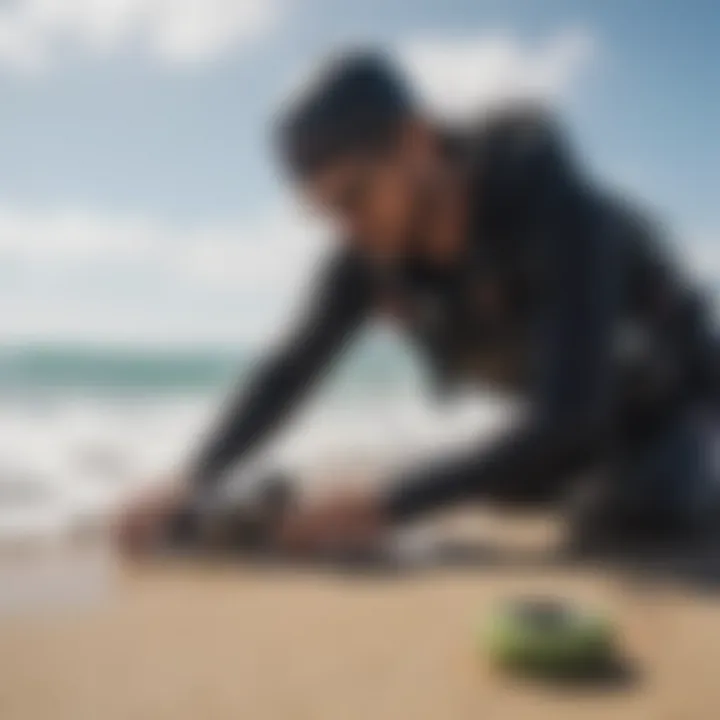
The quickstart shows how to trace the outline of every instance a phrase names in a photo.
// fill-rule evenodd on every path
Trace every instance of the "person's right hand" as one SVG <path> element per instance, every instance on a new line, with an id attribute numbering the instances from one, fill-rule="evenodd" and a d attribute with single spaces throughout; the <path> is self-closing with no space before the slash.
<path id="1" fill-rule="evenodd" d="M 171 522 L 184 507 L 189 497 L 189 486 L 185 482 L 171 481 L 145 490 L 128 502 L 121 510 L 116 520 L 115 528 L 118 547 L 123 554 L 135 557 L 149 554 L 154 550 L 167 531 Z"/>

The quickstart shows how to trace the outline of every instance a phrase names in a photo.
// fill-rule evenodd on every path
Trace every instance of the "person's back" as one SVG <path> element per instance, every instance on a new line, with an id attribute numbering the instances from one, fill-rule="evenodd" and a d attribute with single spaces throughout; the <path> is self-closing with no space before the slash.
<path id="1" fill-rule="evenodd" d="M 552 205 L 562 193 L 566 202 L 561 212 L 584 214 L 605 245 L 616 294 L 613 319 L 617 369 L 626 376 L 625 393 L 651 394 L 639 386 L 670 382 L 661 375 L 670 370 L 692 374 L 683 382 L 701 379 L 690 371 L 696 361 L 691 332 L 697 332 L 700 340 L 709 329 L 698 292 L 671 258 L 654 223 L 624 198 L 610 194 L 600 183 L 589 180 L 564 145 L 564 135 L 547 113 L 531 107 L 501 111 L 480 120 L 472 129 L 447 133 L 448 152 L 467 168 L 474 208 L 463 257 L 449 269 L 426 267 L 413 258 L 384 273 L 377 292 L 387 294 L 389 308 L 405 308 L 400 322 L 417 339 L 428 357 L 434 358 L 444 381 L 475 379 L 521 392 L 531 380 L 531 328 L 553 288 L 546 280 L 546 266 L 560 267 L 567 255 L 589 253 L 590 234 L 582 232 L 568 239 L 567 247 L 549 242 L 546 235 L 555 231 Z M 429 296 L 435 296 L 435 315 L 421 311 Z"/>

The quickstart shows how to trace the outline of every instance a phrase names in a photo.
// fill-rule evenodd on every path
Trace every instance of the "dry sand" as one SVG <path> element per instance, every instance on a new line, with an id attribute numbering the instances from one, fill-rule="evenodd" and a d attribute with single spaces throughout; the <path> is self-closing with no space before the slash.
<path id="1" fill-rule="evenodd" d="M 187 564 L 125 570 L 112 597 L 95 609 L 0 620 L 0 719 L 5 720 L 196 720 L 200 718 L 270 720 L 496 720 L 554 719 L 713 720 L 720 717 L 720 604 L 688 587 L 646 586 L 618 573 L 529 565 L 426 570 L 402 577 L 348 577 L 336 574 L 295 570 L 259 570 L 232 564 L 209 567 Z M 492 670 L 477 649 L 473 633 L 477 624 L 497 600 L 512 594 L 549 592 L 583 600 L 610 611 L 620 624 L 625 653 L 636 669 L 622 682 L 582 687 L 567 687 L 505 677 Z"/>

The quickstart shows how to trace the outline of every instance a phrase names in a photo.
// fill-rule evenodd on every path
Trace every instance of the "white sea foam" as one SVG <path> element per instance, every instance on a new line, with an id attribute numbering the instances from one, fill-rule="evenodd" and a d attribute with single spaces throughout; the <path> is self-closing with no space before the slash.
<path id="1" fill-rule="evenodd" d="M 0 411 L 0 538 L 24 536 L 54 536 L 105 517 L 141 485 L 184 465 L 214 417 L 218 400 L 207 396 L 190 398 L 170 397 L 113 400 L 92 398 L 6 403 Z M 310 482 L 320 469 L 379 471 L 435 450 L 490 434 L 507 413 L 501 405 L 471 401 L 433 409 L 419 398 L 403 395 L 395 398 L 379 397 L 343 402 L 320 402 L 307 409 L 258 455 L 258 461 L 291 471 Z"/>
<path id="2" fill-rule="evenodd" d="M 109 521 L 121 503 L 146 483 L 185 464 L 216 416 L 219 398 L 209 395 L 188 397 L 163 395 L 104 398 L 75 394 L 5 402 L 0 409 L 0 611 L 25 613 L 88 605 L 108 596 L 115 576 L 115 561 L 108 542 Z M 255 477 L 257 468 L 290 471 L 303 483 L 351 482 L 377 480 L 397 466 L 469 440 L 476 442 L 488 436 L 508 417 L 504 406 L 471 400 L 433 409 L 415 393 L 398 392 L 390 397 L 385 393 L 319 398 L 249 462 L 249 472 L 236 474 L 227 491 L 235 493 Z"/>

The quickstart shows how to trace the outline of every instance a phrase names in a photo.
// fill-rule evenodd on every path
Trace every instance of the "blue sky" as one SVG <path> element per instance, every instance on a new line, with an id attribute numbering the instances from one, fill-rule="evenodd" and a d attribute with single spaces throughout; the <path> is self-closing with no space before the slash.
<path id="1" fill-rule="evenodd" d="M 286 317 L 324 245 L 320 233 L 288 205 L 268 144 L 267 124 L 279 99 L 304 67 L 322 52 L 345 42 L 370 41 L 392 49 L 436 109 L 459 114 L 512 93 L 538 95 L 556 100 L 572 125 L 578 144 L 601 174 L 657 207 L 695 263 L 713 281 L 720 275 L 720 170 L 718 71 L 720 64 L 720 8 L 712 0 L 473 0 L 362 0 L 0 0 L 0 304 L 13 310 L 0 319 L 0 338 L 207 342 L 257 342 Z"/>

